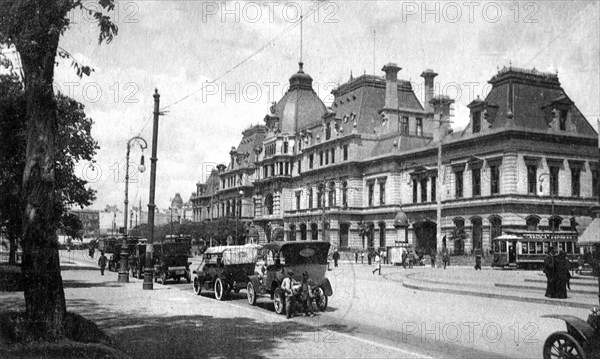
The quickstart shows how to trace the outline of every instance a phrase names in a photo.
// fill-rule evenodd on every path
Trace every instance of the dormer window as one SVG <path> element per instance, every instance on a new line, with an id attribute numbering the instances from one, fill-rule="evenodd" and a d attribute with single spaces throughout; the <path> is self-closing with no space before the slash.
<path id="1" fill-rule="evenodd" d="M 287 154 L 288 153 L 289 145 L 287 141 L 286 140 L 283 144 L 283 153 Z"/>
<path id="2" fill-rule="evenodd" d="M 423 119 L 421 118 L 417 118 L 416 121 L 416 135 L 419 136 L 423 136 Z"/>
<path id="3" fill-rule="evenodd" d="M 402 134 L 408 134 L 409 130 L 409 118 L 405 116 L 402 116 L 400 120 L 399 127 L 399 132 Z"/>
<path id="4" fill-rule="evenodd" d="M 559 111 L 559 129 L 562 131 L 566 131 L 566 126 L 568 111 L 565 109 Z"/>
<path id="5" fill-rule="evenodd" d="M 481 113 L 478 111 L 474 111 L 472 115 L 472 131 L 473 133 L 477 133 L 480 132 L 481 128 Z"/>
<path id="6" fill-rule="evenodd" d="M 330 123 L 327 123 L 326 125 L 325 136 L 326 138 L 324 139 L 329 140 L 331 137 L 331 127 Z"/>

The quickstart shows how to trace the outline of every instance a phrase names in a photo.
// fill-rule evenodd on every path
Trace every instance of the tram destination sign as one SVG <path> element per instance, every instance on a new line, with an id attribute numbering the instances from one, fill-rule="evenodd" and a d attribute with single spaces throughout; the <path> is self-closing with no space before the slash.
<path id="1" fill-rule="evenodd" d="M 579 235 L 575 234 L 547 233 L 522 233 L 523 239 L 530 240 L 539 240 L 560 241 L 577 241 Z"/>

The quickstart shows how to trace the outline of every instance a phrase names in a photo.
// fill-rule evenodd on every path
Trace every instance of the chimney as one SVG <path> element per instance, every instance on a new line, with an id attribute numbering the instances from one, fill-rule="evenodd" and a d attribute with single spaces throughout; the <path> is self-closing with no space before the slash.
<path id="1" fill-rule="evenodd" d="M 386 87 L 384 107 L 381 114 L 385 124 L 389 125 L 391 123 L 396 124 L 398 121 L 398 90 L 397 73 L 402 69 L 394 63 L 387 63 L 382 69 L 385 73 L 386 83 Z"/>
<path id="2" fill-rule="evenodd" d="M 426 69 L 421 75 L 424 79 L 424 88 L 425 86 L 424 99 L 425 111 L 430 113 L 433 112 L 433 108 L 430 102 L 433 98 L 434 94 L 434 79 L 438 74 L 431 69 Z"/>

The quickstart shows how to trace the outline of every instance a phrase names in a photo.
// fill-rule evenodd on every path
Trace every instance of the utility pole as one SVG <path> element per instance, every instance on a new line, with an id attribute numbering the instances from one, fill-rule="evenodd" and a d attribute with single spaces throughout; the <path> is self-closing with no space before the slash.
<path id="1" fill-rule="evenodd" d="M 149 194 L 148 215 L 149 234 L 146 249 L 146 261 L 144 269 L 144 275 L 143 290 L 153 290 L 153 277 L 154 273 L 153 266 L 153 252 L 154 230 L 154 214 L 156 206 L 155 201 L 156 171 L 158 134 L 159 108 L 160 96 L 157 89 L 155 89 L 154 98 L 154 117 L 153 126 L 152 149 L 151 159 L 150 190 Z"/>

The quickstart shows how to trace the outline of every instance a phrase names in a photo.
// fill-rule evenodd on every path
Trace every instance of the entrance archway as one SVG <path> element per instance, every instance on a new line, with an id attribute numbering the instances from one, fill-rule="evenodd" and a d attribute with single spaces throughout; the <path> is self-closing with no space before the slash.
<path id="1" fill-rule="evenodd" d="M 424 253 L 430 253 L 433 251 L 437 251 L 437 242 L 436 237 L 437 223 L 430 221 L 421 221 L 423 222 L 418 222 L 413 225 L 416 239 L 415 244 L 415 250 Z"/>

